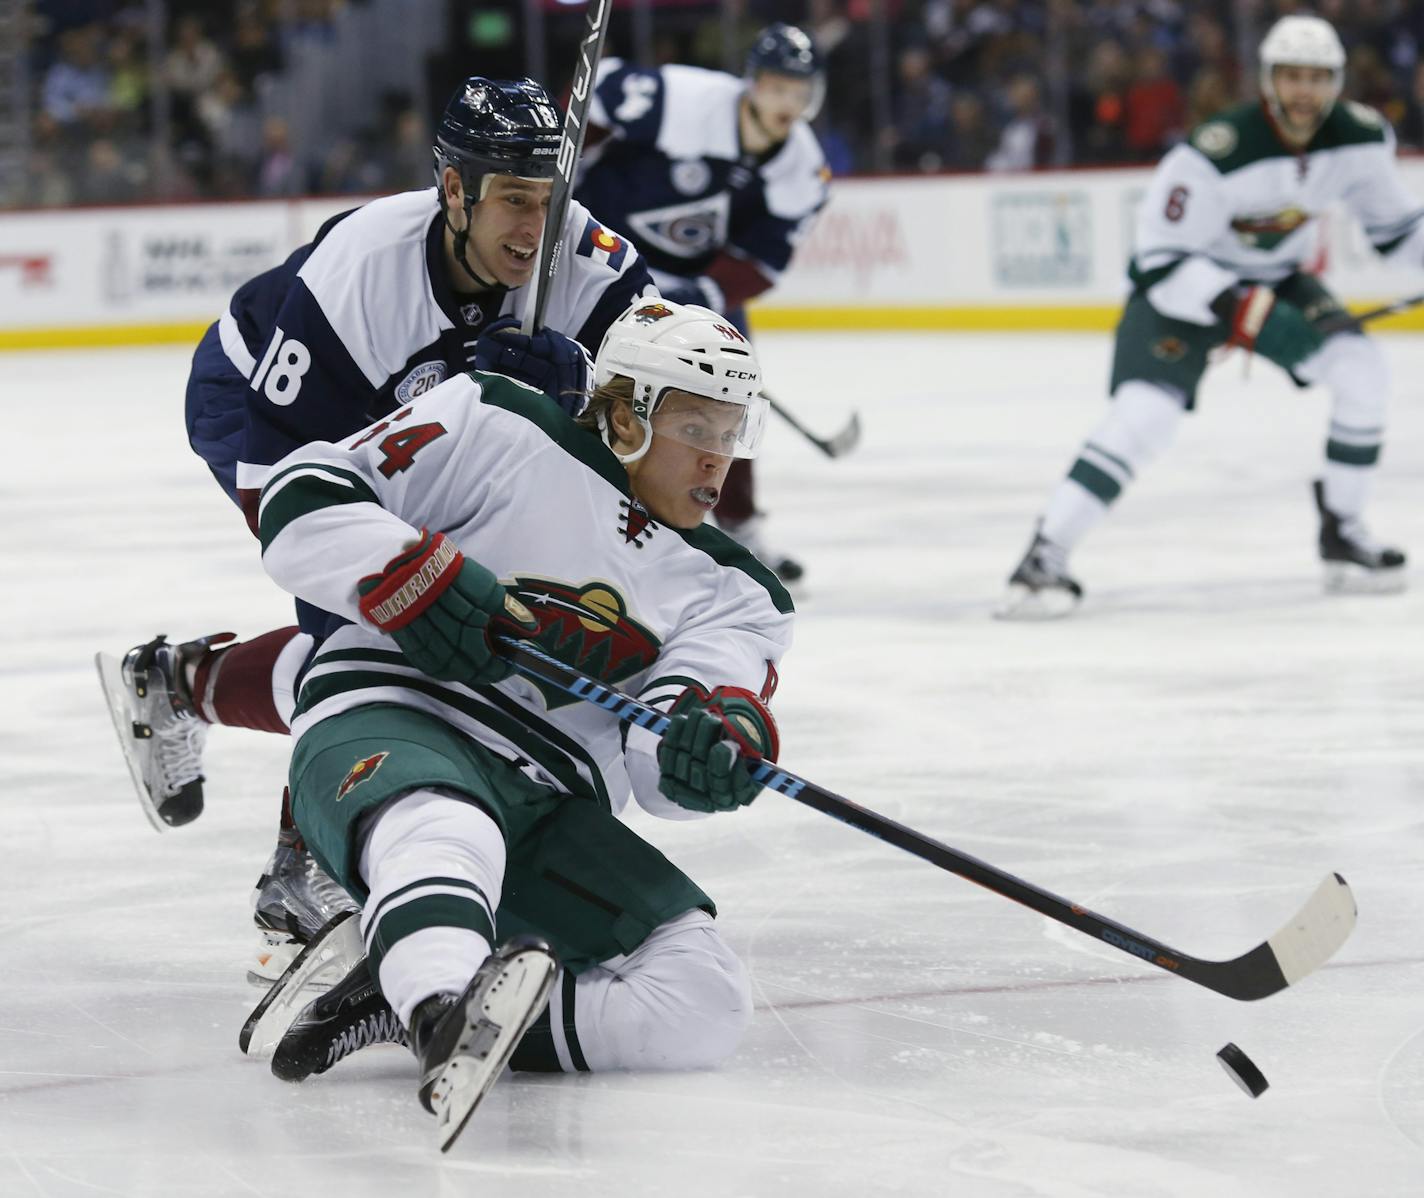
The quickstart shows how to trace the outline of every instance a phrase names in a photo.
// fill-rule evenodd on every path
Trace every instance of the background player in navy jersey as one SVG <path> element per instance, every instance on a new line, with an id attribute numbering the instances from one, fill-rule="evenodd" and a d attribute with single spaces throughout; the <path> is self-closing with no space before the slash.
<path id="1" fill-rule="evenodd" d="M 311 243 L 241 287 L 194 353 L 185 410 L 190 443 L 255 529 L 256 499 L 271 464 L 308 441 L 342 439 L 468 367 L 498 371 L 546 392 L 571 411 L 583 404 L 589 371 L 585 345 L 597 349 L 607 329 L 632 300 L 654 291 L 647 267 L 635 249 L 573 201 L 564 222 L 564 262 L 549 287 L 544 329 L 527 338 L 518 332 L 552 188 L 562 115 L 545 89 L 531 80 L 497 81 L 472 76 L 449 99 L 435 137 L 435 187 L 382 198 L 328 220 Z M 335 617 L 298 603 L 299 627 L 283 628 L 234 646 L 228 633 L 170 646 L 162 635 L 117 659 L 100 654 L 100 675 L 141 800 L 156 829 L 196 819 L 203 806 L 201 753 L 210 722 L 286 733 L 296 675 Z M 285 817 L 282 841 L 259 882 L 255 903 L 258 927 L 266 929 L 254 972 L 280 971 L 300 940 L 346 902 L 344 894 L 319 872 Z"/>
<path id="2" fill-rule="evenodd" d="M 789 264 L 796 244 L 826 200 L 828 172 L 821 149 L 808 123 L 824 98 L 824 69 L 808 35 L 795 27 L 776 23 L 759 33 L 747 58 L 744 77 L 676 64 L 650 70 L 612 58 L 601 64 L 590 109 L 588 138 L 576 196 L 629 235 L 648 262 L 661 295 L 674 301 L 704 305 L 724 314 L 745 333 L 744 302 L 770 289 Z M 802 575 L 800 563 L 766 548 L 760 533 L 750 460 L 735 463 L 715 513 L 719 525 L 790 582 Z"/>

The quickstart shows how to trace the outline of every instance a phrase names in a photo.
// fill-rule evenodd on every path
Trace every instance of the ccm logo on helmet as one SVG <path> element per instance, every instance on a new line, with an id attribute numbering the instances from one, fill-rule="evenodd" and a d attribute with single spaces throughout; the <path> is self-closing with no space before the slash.
<path id="1" fill-rule="evenodd" d="M 749 380 L 754 380 L 758 377 L 757 372 L 728 369 L 724 373 L 725 377 L 729 378 Z"/>

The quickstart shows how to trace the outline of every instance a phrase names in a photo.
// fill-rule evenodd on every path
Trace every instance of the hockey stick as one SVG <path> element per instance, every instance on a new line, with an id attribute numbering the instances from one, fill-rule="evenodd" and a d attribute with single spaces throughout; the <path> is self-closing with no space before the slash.
<path id="1" fill-rule="evenodd" d="M 1137 931 L 1025 881 L 822 788 L 768 761 L 758 761 L 751 769 L 753 777 L 767 787 L 881 839 L 943 869 L 956 874 L 1157 967 L 1233 999 L 1246 1001 L 1264 998 L 1294 984 L 1326 962 L 1346 940 L 1354 926 L 1357 910 L 1349 887 L 1339 874 L 1328 875 L 1297 914 L 1273 936 L 1242 956 L 1228 961 L 1202 960 L 1183 953 Z M 519 671 L 612 713 L 616 718 L 660 735 L 671 722 L 665 714 L 615 689 L 579 674 L 529 641 L 497 633 L 502 652 Z"/>
<path id="2" fill-rule="evenodd" d="M 772 396 L 766 395 L 772 410 L 819 450 L 828 456 L 833 458 L 841 456 L 854 449 L 860 439 L 860 425 L 858 413 L 853 413 L 849 422 L 841 431 L 826 439 L 818 438 Z"/>
<path id="3" fill-rule="evenodd" d="M 1326 335 L 1339 332 L 1358 331 L 1367 323 L 1380 318 L 1400 313 L 1424 304 L 1424 293 L 1419 293 L 1358 314 L 1342 312 L 1322 320 L 1316 328 L 1320 333 Z"/>
<path id="4" fill-rule="evenodd" d="M 551 284 L 558 271 L 564 250 L 563 226 L 572 192 L 573 176 L 580 157 L 586 134 L 586 115 L 591 102 L 596 71 L 601 60 L 612 9 L 611 0 L 589 0 L 586 31 L 581 43 L 556 161 L 557 172 L 550 195 L 550 201 L 531 284 L 531 292 L 520 331 L 527 337 L 541 327 Z"/>

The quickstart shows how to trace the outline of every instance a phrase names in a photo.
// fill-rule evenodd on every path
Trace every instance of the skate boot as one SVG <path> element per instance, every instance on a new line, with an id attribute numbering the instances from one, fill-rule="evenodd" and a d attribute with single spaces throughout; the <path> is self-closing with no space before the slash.
<path id="1" fill-rule="evenodd" d="M 409 1037 L 371 975 L 367 958 L 362 957 L 341 982 L 309 1003 L 298 1015 L 277 1046 L 271 1064 L 272 1073 L 283 1080 L 298 1082 L 313 1074 L 324 1073 L 340 1060 L 360 1049 L 379 1044 L 410 1045 Z"/>
<path id="2" fill-rule="evenodd" d="M 1315 480 L 1312 485 L 1315 501 L 1321 519 L 1319 550 L 1326 569 L 1326 590 L 1335 593 L 1388 593 L 1402 591 L 1406 585 L 1406 555 L 1399 549 L 1380 545 L 1370 537 L 1358 517 L 1342 518 L 1325 507 L 1323 481 Z"/>
<path id="3" fill-rule="evenodd" d="M 1010 578 L 1004 601 L 994 614 L 998 619 L 1038 620 L 1060 618 L 1071 613 L 1081 600 L 1083 592 L 1080 584 L 1067 573 L 1067 555 L 1063 549 L 1036 532 L 1030 547 Z"/>
<path id="4" fill-rule="evenodd" d="M 186 679 L 187 667 L 215 644 L 234 639 L 234 634 L 224 632 L 173 646 L 163 634 L 129 651 L 121 662 L 109 654 L 96 654 L 95 662 L 121 746 L 145 814 L 155 829 L 161 831 L 193 821 L 203 810 L 203 779 L 201 757 L 209 725 L 197 712 Z"/>
<path id="5" fill-rule="evenodd" d="M 803 565 L 797 560 L 768 547 L 761 534 L 761 528 L 764 517 L 758 514 L 739 522 L 719 522 L 720 530 L 744 547 L 773 572 L 783 584 L 800 582 L 805 573 Z"/>
<path id="6" fill-rule="evenodd" d="M 291 818 L 289 798 L 284 791 L 282 821 L 276 846 L 253 890 L 252 907 L 258 938 L 256 953 L 248 971 L 248 982 L 266 987 L 279 978 L 296 955 L 335 915 L 360 909 L 343 888 L 322 869 L 306 847 Z"/>
<path id="7" fill-rule="evenodd" d="M 439 994 L 423 1001 L 412 1014 L 410 1040 L 422 1070 L 419 1096 L 423 1105 L 437 1117 L 441 1150 L 447 1151 L 505 1066 L 522 1036 L 543 1011 L 557 975 L 558 964 L 549 946 L 538 938 L 518 935 L 499 947 L 482 965 L 461 995 Z"/>
<path id="8" fill-rule="evenodd" d="M 355 968 L 366 960 L 357 913 L 348 911 L 338 915 L 304 946 L 250 1014 L 239 1034 L 239 1046 L 245 1054 L 259 1058 L 271 1057 L 289 1029 L 311 1000 L 310 989 L 326 991 L 343 984 Z"/>

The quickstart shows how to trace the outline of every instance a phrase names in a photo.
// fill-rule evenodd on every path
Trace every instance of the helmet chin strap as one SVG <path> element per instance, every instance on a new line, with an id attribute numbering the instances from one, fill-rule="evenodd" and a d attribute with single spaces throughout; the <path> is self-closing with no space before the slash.
<path id="1" fill-rule="evenodd" d="M 453 234 L 453 253 L 458 264 L 470 278 L 476 283 L 479 290 L 489 290 L 501 287 L 497 280 L 485 280 L 478 275 L 469 262 L 466 255 L 470 228 L 473 222 L 473 206 L 478 201 L 472 200 L 468 191 L 463 193 L 463 211 L 466 219 L 465 228 L 456 229 L 450 219 L 450 212 L 442 186 L 440 194 L 442 217 L 446 228 Z M 488 185 L 489 177 L 485 176 L 480 180 L 481 199 Z"/>

